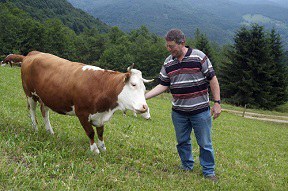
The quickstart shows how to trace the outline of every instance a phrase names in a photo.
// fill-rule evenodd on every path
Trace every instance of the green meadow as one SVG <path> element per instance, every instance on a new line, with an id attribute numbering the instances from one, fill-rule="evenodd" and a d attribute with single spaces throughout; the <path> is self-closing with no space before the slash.
<path id="1" fill-rule="evenodd" d="M 91 153 L 88 139 L 81 125 L 76 117 L 60 115 L 50 111 L 50 119 L 55 133 L 54 137 L 46 132 L 39 108 L 37 110 L 39 132 L 35 132 L 32 127 L 26 102 L 26 98 L 21 86 L 20 68 L 0 67 L 0 190 L 150 190 L 226 190 L 268 190 L 288 190 L 288 124 L 283 123 L 267 122 L 244 118 L 227 112 L 222 112 L 221 116 L 213 122 L 213 141 L 216 158 L 216 173 L 219 178 L 219 183 L 214 183 L 203 178 L 198 158 L 199 152 L 194 136 L 192 137 L 195 166 L 193 172 L 188 172 L 177 170 L 180 162 L 176 149 L 176 143 L 174 131 L 170 115 L 171 105 L 169 96 L 162 95 L 147 101 L 150 107 L 152 119 L 146 120 L 140 117 L 134 117 L 130 111 L 125 117 L 121 112 L 116 112 L 110 121 L 106 124 L 104 134 L 107 151 L 98 155 Z M 223 107 L 232 108 L 224 104 Z"/>

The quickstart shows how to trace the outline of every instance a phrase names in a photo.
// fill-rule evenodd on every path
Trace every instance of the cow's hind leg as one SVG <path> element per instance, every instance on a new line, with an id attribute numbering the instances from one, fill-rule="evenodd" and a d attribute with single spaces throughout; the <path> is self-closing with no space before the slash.
<path id="1" fill-rule="evenodd" d="M 41 111 L 44 121 L 46 130 L 52 134 L 53 136 L 54 132 L 53 129 L 50 123 L 49 116 L 49 108 L 47 106 L 46 107 L 42 101 L 40 101 L 41 107 Z"/>
<path id="2" fill-rule="evenodd" d="M 106 147 L 105 147 L 103 135 L 104 133 L 104 126 L 100 126 L 102 127 L 96 127 L 98 138 L 98 148 L 102 151 L 106 151 Z"/>
<path id="3" fill-rule="evenodd" d="M 100 152 L 95 142 L 94 141 L 95 132 L 91 124 L 88 120 L 88 114 L 86 117 L 86 115 L 84 116 L 78 116 L 79 120 L 85 131 L 90 140 L 90 147 L 91 151 L 97 154 L 101 153 Z"/>
<path id="4" fill-rule="evenodd" d="M 37 102 L 32 99 L 34 98 L 30 97 L 27 97 L 28 106 L 29 112 L 30 110 L 30 115 L 32 122 L 32 126 L 36 131 L 38 130 L 37 126 L 36 115 L 36 108 Z"/>

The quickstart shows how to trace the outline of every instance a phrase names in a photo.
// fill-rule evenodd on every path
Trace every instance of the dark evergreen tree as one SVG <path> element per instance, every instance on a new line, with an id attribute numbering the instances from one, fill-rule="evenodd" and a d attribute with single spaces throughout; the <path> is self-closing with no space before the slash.
<path id="1" fill-rule="evenodd" d="M 197 29 L 195 33 L 195 42 L 196 40 L 195 48 L 199 49 L 200 50 L 206 54 L 210 60 L 212 64 L 215 71 L 217 71 L 217 63 L 215 59 L 214 58 L 214 54 L 213 49 L 212 49 L 209 41 L 206 35 L 200 33 L 199 29 Z"/>
<path id="2" fill-rule="evenodd" d="M 248 68 L 245 64 L 249 60 L 243 55 L 246 55 L 248 51 L 240 44 L 241 40 L 233 46 L 226 47 L 224 52 L 227 57 L 220 69 L 221 71 L 219 75 L 219 79 L 221 87 L 221 97 L 226 98 L 227 101 L 233 104 L 243 106 L 248 103 L 252 103 L 253 99 L 252 91 L 250 91 L 252 86 L 253 81 L 250 77 L 252 72 Z M 248 39 L 249 33 L 246 28 L 241 28 L 235 38 L 236 43 L 240 39 Z"/>
<path id="3" fill-rule="evenodd" d="M 288 68 L 288 51 L 287 49 L 284 53 L 284 59 L 283 59 L 285 66 L 287 66 Z"/>
<path id="4" fill-rule="evenodd" d="M 278 98 L 274 93 L 275 89 L 273 89 L 273 81 L 277 78 L 275 70 L 275 65 L 273 60 L 271 47 L 263 27 L 255 24 L 250 29 L 243 27 L 238 31 L 234 39 L 235 43 L 232 49 L 227 51 L 227 62 L 222 66 L 222 70 L 220 78 L 220 81 L 222 89 L 222 96 L 226 98 L 231 103 L 243 106 L 248 103 L 252 107 L 271 109 L 276 106 L 275 100 Z"/>
<path id="5" fill-rule="evenodd" d="M 196 42 L 200 41 L 201 35 L 200 29 L 198 27 L 195 31 L 194 36 L 195 42 Z"/>
<path id="6" fill-rule="evenodd" d="M 284 53 L 282 46 L 280 34 L 276 33 L 275 29 L 272 29 L 269 38 L 271 52 L 271 56 L 273 61 L 273 67 L 272 71 L 273 71 L 272 75 L 273 77 L 271 82 L 273 87 L 273 91 L 272 93 L 274 94 L 275 100 L 274 102 L 276 106 L 282 104 L 286 102 L 288 97 L 288 73 L 287 66 L 285 66 Z"/>

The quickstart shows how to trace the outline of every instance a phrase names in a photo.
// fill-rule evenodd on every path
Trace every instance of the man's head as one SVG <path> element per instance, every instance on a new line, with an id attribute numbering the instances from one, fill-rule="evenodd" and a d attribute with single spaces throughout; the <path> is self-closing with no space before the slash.
<path id="1" fill-rule="evenodd" d="M 170 29 L 172 30 L 168 31 L 165 37 L 165 40 L 168 41 L 173 41 L 179 45 L 182 43 L 186 43 L 184 42 L 186 41 L 184 33 L 179 29 Z"/>
<path id="2" fill-rule="evenodd" d="M 186 41 L 184 33 L 181 30 L 177 29 L 170 29 L 172 30 L 168 31 L 166 35 L 165 34 L 166 46 L 167 50 L 170 52 L 173 57 L 175 57 L 180 58 L 183 53 L 183 48 L 185 48 L 185 43 Z"/>

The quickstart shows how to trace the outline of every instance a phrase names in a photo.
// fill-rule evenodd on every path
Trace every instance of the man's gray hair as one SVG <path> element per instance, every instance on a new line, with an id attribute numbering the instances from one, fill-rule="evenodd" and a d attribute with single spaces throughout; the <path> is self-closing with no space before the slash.
<path id="1" fill-rule="evenodd" d="M 184 33 L 179 29 L 172 29 L 170 30 L 169 30 L 165 36 L 165 40 L 168 41 L 174 41 L 178 44 L 180 44 L 186 41 Z"/>

